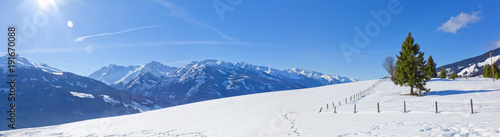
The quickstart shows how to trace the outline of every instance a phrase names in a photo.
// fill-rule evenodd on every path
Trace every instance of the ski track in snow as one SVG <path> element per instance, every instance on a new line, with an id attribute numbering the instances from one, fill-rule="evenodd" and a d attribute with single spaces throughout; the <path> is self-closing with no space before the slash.
<path id="1" fill-rule="evenodd" d="M 139 131 L 135 131 L 123 134 L 113 134 L 105 135 L 101 133 L 91 133 L 87 135 L 84 135 L 84 137 L 127 137 L 148 136 L 152 136 L 157 137 L 155 136 L 168 137 L 208 137 L 201 132 L 187 132 L 183 133 L 176 130 L 170 130 L 163 132 L 156 131 L 152 130 L 137 130 Z M 67 134 L 63 132 L 56 132 L 44 134 L 39 134 L 43 132 L 39 130 L 32 130 L 24 133 L 23 136 L 52 136 L 56 137 L 65 136 L 72 136 Z M 0 137 L 6 137 L 9 135 L 7 134 L 0 134 Z"/>
<path id="2" fill-rule="evenodd" d="M 136 131 L 125 134 L 118 134 L 106 135 L 103 137 L 127 137 L 146 136 L 152 136 L 171 137 L 208 137 L 205 135 L 201 132 L 192 132 L 182 133 L 178 133 L 177 130 L 171 130 L 164 132 L 156 132 L 152 130 L 139 130 L 141 131 Z M 101 137 L 102 135 L 97 134 L 93 133 L 86 136 L 84 137 Z"/>
<path id="3" fill-rule="evenodd" d="M 295 119 L 293 118 L 293 114 L 298 112 L 289 112 L 291 113 L 284 114 L 282 117 L 283 119 L 287 121 L 291 124 L 290 129 L 291 130 L 293 134 L 293 135 L 298 137 L 301 136 L 300 133 L 300 131 L 298 127 L 297 126 Z M 292 135 L 292 134 L 288 134 L 291 135 Z"/>
<path id="4" fill-rule="evenodd" d="M 373 125 L 369 131 L 364 131 L 360 132 L 350 133 L 339 135 L 339 137 L 360 136 L 374 136 L 378 134 L 373 133 L 384 130 L 399 130 L 407 128 L 413 128 L 417 130 L 422 133 L 426 132 L 430 132 L 429 135 L 434 136 L 456 137 L 457 136 L 463 137 L 464 136 L 494 136 L 496 135 L 491 133 L 500 133 L 500 129 L 495 129 L 495 127 L 488 127 L 484 125 L 492 124 L 489 122 L 485 122 L 477 124 L 464 122 L 459 122 L 448 125 L 439 124 L 431 122 L 404 122 L 392 121 L 392 122 L 380 125 Z M 385 133 L 380 136 L 407 136 L 399 133 L 389 133 Z"/>

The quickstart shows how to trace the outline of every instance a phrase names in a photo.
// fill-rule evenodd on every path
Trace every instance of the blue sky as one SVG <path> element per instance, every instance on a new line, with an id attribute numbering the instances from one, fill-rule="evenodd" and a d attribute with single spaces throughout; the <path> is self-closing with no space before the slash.
<path id="1" fill-rule="evenodd" d="M 478 55 L 500 46 L 500 1 L 475 0 L 471 1 L 392 0 L 376 1 L 344 0 L 324 0 L 308 1 L 290 0 L 286 1 L 252 0 L 206 0 L 202 1 L 184 0 L 133 0 L 127 1 L 109 0 L 105 1 L 99 0 L 24 0 L 2 2 L 0 15 L 2 28 L 15 25 L 18 29 L 18 54 L 36 63 L 44 63 L 63 70 L 86 76 L 102 67 L 110 64 L 125 65 L 145 64 L 151 61 L 158 61 L 171 66 L 182 66 L 192 61 L 215 59 L 233 62 L 243 62 L 283 69 L 297 67 L 332 74 L 340 75 L 363 80 L 380 78 L 387 74 L 380 65 L 386 56 L 395 56 L 408 32 L 412 32 L 413 36 L 427 57 L 431 54 L 438 66 L 447 64 Z M 370 41 L 357 40 L 360 44 L 356 45 L 355 40 L 360 34 L 355 31 L 356 26 Z M 390 19 L 381 15 L 382 23 L 370 11 L 383 15 L 390 14 Z M 347 56 L 343 48 L 349 51 L 359 51 Z M 7 35 L 2 33 L 2 41 L 6 42 Z M 350 46 L 342 46 L 341 42 Z M 5 47 L 1 53 L 7 52 Z"/>

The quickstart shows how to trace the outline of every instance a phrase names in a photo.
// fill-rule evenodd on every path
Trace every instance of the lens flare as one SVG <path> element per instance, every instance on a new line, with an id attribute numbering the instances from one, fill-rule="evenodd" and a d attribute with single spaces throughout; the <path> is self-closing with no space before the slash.
<path id="1" fill-rule="evenodd" d="M 72 28 L 73 26 L 73 22 L 72 21 L 68 21 L 67 24 L 68 27 Z"/>
<path id="2" fill-rule="evenodd" d="M 55 1 L 53 0 L 38 0 L 38 4 L 40 8 L 45 9 L 50 5 L 55 5 Z"/>

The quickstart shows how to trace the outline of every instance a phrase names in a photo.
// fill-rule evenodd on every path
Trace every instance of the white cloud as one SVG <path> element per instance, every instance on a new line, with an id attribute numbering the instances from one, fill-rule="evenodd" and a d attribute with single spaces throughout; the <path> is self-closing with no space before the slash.
<path id="1" fill-rule="evenodd" d="M 108 33 L 104 33 L 92 35 L 85 36 L 76 38 L 75 41 L 76 42 L 81 42 L 85 40 L 86 38 L 95 37 L 101 36 L 112 35 L 124 33 L 126 32 L 140 30 L 150 28 L 158 27 L 161 25 L 155 25 L 153 26 L 147 26 L 134 28 L 121 31 Z"/>
<path id="2" fill-rule="evenodd" d="M 481 19 L 480 15 L 479 17 L 480 12 L 475 12 L 469 13 L 471 14 L 461 12 L 461 13 L 456 16 L 450 18 L 447 22 L 443 23 L 439 28 L 438 26 L 438 30 L 445 32 L 454 34 L 460 29 L 465 27 L 469 24 L 478 22 Z"/>
<path id="3" fill-rule="evenodd" d="M 495 48 L 500 48 L 500 40 L 494 42 L 493 41 L 491 45 Z"/>

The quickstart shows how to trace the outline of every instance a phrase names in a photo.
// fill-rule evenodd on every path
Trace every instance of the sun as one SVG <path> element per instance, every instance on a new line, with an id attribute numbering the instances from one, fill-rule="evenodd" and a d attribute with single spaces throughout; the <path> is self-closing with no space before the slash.
<path id="1" fill-rule="evenodd" d="M 70 28 L 72 28 L 74 24 L 73 23 L 70 19 L 68 22 L 67 20 L 67 26 Z"/>
<path id="2" fill-rule="evenodd" d="M 38 0 L 38 6 L 42 9 L 46 9 L 48 6 L 53 5 L 53 6 L 57 3 L 53 0 Z"/>

